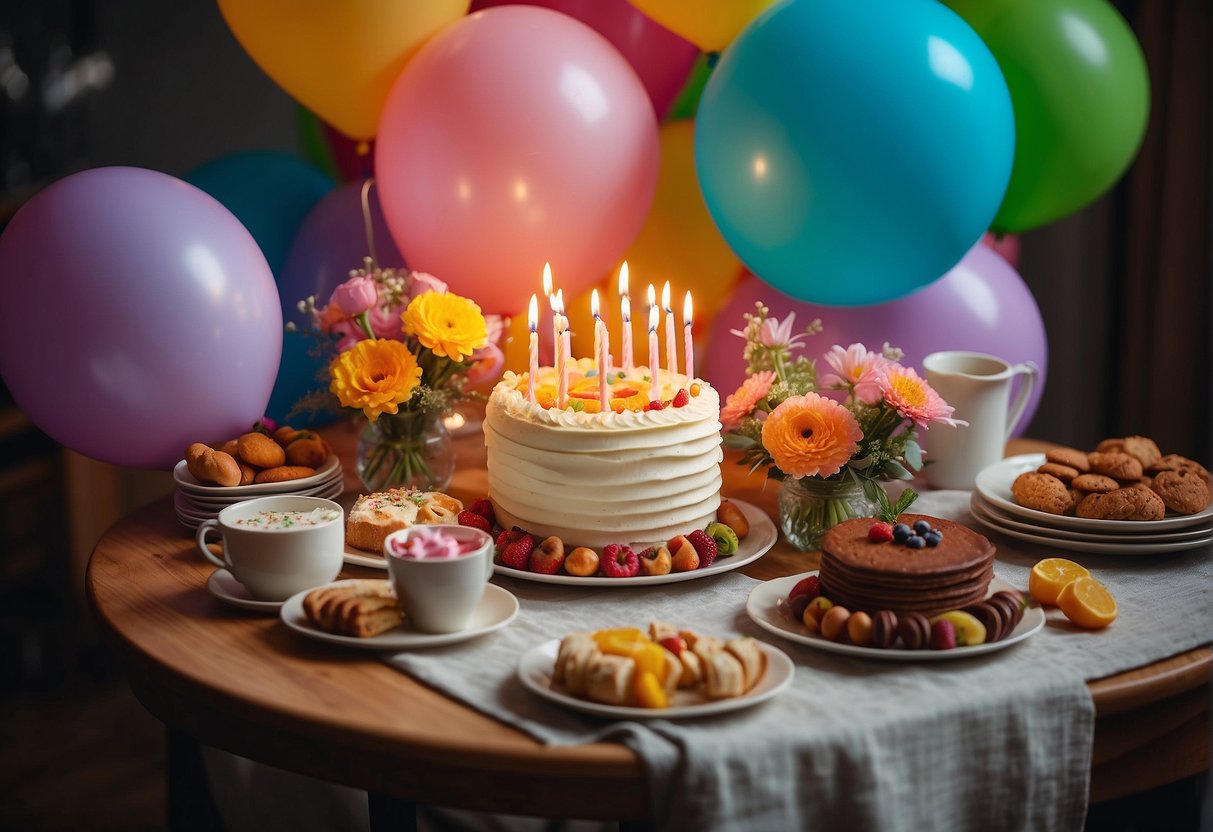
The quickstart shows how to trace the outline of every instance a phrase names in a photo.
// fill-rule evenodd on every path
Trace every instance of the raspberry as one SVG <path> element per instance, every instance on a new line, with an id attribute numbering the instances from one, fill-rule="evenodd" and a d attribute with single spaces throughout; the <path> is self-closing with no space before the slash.
<path id="1" fill-rule="evenodd" d="M 868 541 L 876 543 L 882 543 L 892 541 L 894 536 L 892 526 L 886 522 L 875 522 L 870 527 L 868 531 Z"/>
<path id="2" fill-rule="evenodd" d="M 788 596 L 789 600 L 802 595 L 807 595 L 810 599 L 821 594 L 820 581 L 818 575 L 811 575 L 799 581 L 790 592 Z"/>
<path id="3" fill-rule="evenodd" d="M 632 577 L 639 574 L 639 559 L 636 553 L 629 547 L 618 544 L 608 544 L 604 549 L 601 564 L 601 570 L 605 576 L 615 578 Z"/>
<path id="4" fill-rule="evenodd" d="M 706 568 L 712 564 L 718 553 L 718 547 L 715 541 L 703 530 L 698 529 L 685 536 L 694 547 L 700 558 L 699 568 Z"/>
<path id="5" fill-rule="evenodd" d="M 535 540 L 530 534 L 523 533 L 501 552 L 501 560 L 504 565 L 514 569 L 527 570 L 530 554 L 534 547 Z"/>
<path id="6" fill-rule="evenodd" d="M 459 525 L 477 528 L 487 533 L 491 533 L 491 526 L 489 520 L 483 516 L 470 510 L 465 509 L 458 514 L 457 519 Z"/>
<path id="7" fill-rule="evenodd" d="M 665 408 L 665 404 L 659 400 L 651 400 L 645 407 L 645 411 L 652 411 L 661 410 Z"/>
<path id="8" fill-rule="evenodd" d="M 493 504 L 487 499 L 482 498 L 477 500 L 470 505 L 467 510 L 482 516 L 488 520 L 490 525 L 495 524 L 496 520 Z"/>
<path id="9" fill-rule="evenodd" d="M 684 388 L 680 388 L 675 395 L 672 404 L 673 407 L 683 407 L 690 403 L 690 393 Z"/>

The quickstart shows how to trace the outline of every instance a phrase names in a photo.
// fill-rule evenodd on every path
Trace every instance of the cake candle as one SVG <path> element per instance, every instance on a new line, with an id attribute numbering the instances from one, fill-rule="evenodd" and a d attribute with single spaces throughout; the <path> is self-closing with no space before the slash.
<path id="1" fill-rule="evenodd" d="M 657 368 L 659 361 L 657 328 L 659 315 L 657 306 L 654 304 L 649 307 L 649 366 L 651 380 L 650 393 L 650 400 L 655 401 L 660 400 L 660 391 Z M 650 290 L 654 288 L 650 285 Z"/>
<path id="2" fill-rule="evenodd" d="M 591 310 L 594 323 L 594 351 L 593 353 L 599 374 L 606 372 L 603 364 L 599 359 L 601 351 L 602 337 L 601 333 L 602 323 L 599 306 L 599 298 L 597 288 L 592 290 L 591 301 Z"/>
<path id="3" fill-rule="evenodd" d="M 620 296 L 622 353 L 622 367 L 625 374 L 630 374 L 633 368 L 632 345 L 632 334 L 630 316 L 629 277 L 629 266 L 625 259 L 620 268 L 618 283 L 618 291 Z"/>
<path id="4" fill-rule="evenodd" d="M 553 367 L 556 362 L 556 356 L 559 350 L 559 325 L 556 313 L 556 302 L 553 290 L 553 281 L 550 263 L 545 262 L 542 281 L 543 291 L 549 302 L 549 307 L 552 313 L 552 353 Z"/>
<path id="5" fill-rule="evenodd" d="M 553 303 L 554 319 L 557 331 L 556 336 L 556 372 L 558 380 L 557 401 L 557 407 L 562 409 L 567 405 L 568 382 L 568 364 L 566 352 L 569 342 L 568 337 L 567 320 L 563 314 L 562 296 L 558 292 L 554 297 Z"/>
<path id="6" fill-rule="evenodd" d="M 668 378 L 673 389 L 674 383 L 674 378 L 677 368 L 677 362 L 675 336 L 675 326 L 671 304 L 671 292 L 670 283 L 666 280 L 662 292 L 662 304 L 665 314 L 665 330 Z"/>
<path id="7" fill-rule="evenodd" d="M 538 357 L 538 335 L 537 331 L 538 317 L 538 303 L 536 294 L 532 294 L 529 305 L 528 314 L 529 332 L 529 366 L 527 390 L 527 396 L 530 404 L 536 404 L 535 384 L 538 373 L 539 362 Z"/>
<path id="8" fill-rule="evenodd" d="M 599 391 L 601 411 L 605 413 L 609 408 L 610 391 L 608 381 L 610 363 L 609 356 L 609 336 L 607 332 L 605 323 L 598 319 L 596 323 L 596 329 L 601 331 L 601 335 L 598 339 L 599 344 L 596 359 L 598 363 L 599 385 Z"/>
<path id="9" fill-rule="evenodd" d="M 689 290 L 685 297 L 683 313 L 683 326 L 685 371 L 688 379 L 694 378 L 694 348 L 692 334 L 693 313 L 692 306 L 692 297 Z"/>

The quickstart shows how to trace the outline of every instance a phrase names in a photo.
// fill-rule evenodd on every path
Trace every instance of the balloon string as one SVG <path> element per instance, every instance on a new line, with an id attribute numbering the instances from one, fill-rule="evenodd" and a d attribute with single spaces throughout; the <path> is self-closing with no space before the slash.
<path id="1" fill-rule="evenodd" d="M 361 200 L 364 223 L 368 251 L 372 261 L 372 266 L 377 265 L 377 260 L 374 242 L 374 234 L 369 197 L 370 190 L 374 183 L 373 178 L 367 178 L 364 182 L 361 191 Z"/>

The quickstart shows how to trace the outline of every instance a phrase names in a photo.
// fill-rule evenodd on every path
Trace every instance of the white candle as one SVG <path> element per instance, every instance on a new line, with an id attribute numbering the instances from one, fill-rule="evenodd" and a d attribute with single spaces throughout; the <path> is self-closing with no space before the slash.
<path id="1" fill-rule="evenodd" d="M 628 296 L 621 297 L 622 337 L 622 366 L 625 374 L 630 375 L 633 369 L 632 328 L 630 317 L 630 301 Z"/>
<path id="2" fill-rule="evenodd" d="M 655 304 L 649 307 L 649 358 L 651 383 L 650 392 L 650 399 L 654 401 L 660 400 L 660 391 L 657 366 L 659 362 L 658 351 L 658 340 L 657 329 L 659 312 Z"/>
<path id="3" fill-rule="evenodd" d="M 535 385 L 539 367 L 538 352 L 538 335 L 537 331 L 538 317 L 538 304 L 536 295 L 532 294 L 529 305 L 528 320 L 530 333 L 529 338 L 529 366 L 527 390 L 528 401 L 532 404 L 536 404 Z"/>
<path id="4" fill-rule="evenodd" d="M 553 314 L 552 319 L 552 355 L 553 367 L 556 362 L 556 356 L 559 349 L 559 328 L 557 318 L 555 314 L 556 302 L 553 290 L 553 281 L 550 263 L 545 263 L 542 280 L 543 291 L 549 302 L 549 308 Z"/>
<path id="5" fill-rule="evenodd" d="M 694 363 L 694 350 L 692 334 L 693 313 L 691 292 L 687 291 L 685 298 L 683 313 L 684 341 L 684 356 L 687 379 L 695 378 Z"/>
<path id="6" fill-rule="evenodd" d="M 677 370 L 677 363 L 675 337 L 675 325 L 671 305 L 671 290 L 668 280 L 664 285 L 662 292 L 662 303 L 665 313 L 665 329 L 667 364 L 667 370 L 671 388 L 675 387 L 674 376 Z"/>

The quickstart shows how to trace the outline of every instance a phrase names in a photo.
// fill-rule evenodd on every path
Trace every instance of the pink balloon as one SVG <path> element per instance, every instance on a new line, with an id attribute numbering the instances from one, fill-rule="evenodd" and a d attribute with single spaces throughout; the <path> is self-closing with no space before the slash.
<path id="1" fill-rule="evenodd" d="M 627 60 L 644 85 L 658 118 L 664 118 L 671 105 L 683 88 L 699 53 L 699 48 L 652 20 L 627 0 L 473 0 L 471 11 L 503 5 L 519 4 L 545 7 L 565 14 L 586 24 L 608 39 Z"/>
<path id="2" fill-rule="evenodd" d="M 492 313 L 516 313 L 524 310 L 531 294 L 539 289 L 544 262 L 551 262 L 556 285 L 572 298 L 607 271 L 640 231 L 654 195 L 659 155 L 657 122 L 642 84 L 616 49 L 603 36 L 564 14 L 531 6 L 504 6 L 475 13 L 447 27 L 424 46 L 409 63 L 390 92 L 381 117 L 376 150 L 377 184 L 386 220 L 400 250 L 412 268 L 430 272 Z"/>
<path id="3" fill-rule="evenodd" d="M 729 304 L 714 317 L 710 332 L 705 376 L 725 396 L 734 391 L 745 378 L 745 363 L 741 355 L 742 340 L 728 331 L 743 327 L 742 313 L 753 310 L 756 301 L 762 300 L 779 320 L 795 312 L 797 329 L 819 317 L 824 331 L 809 338 L 805 355 L 816 360 L 819 373 L 828 371 L 823 356 L 834 344 L 862 343 L 870 349 L 880 349 L 885 341 L 905 351 L 903 362 L 922 372 L 922 359 L 933 351 L 957 349 L 983 352 L 1004 358 L 1011 363 L 1033 361 L 1042 372 L 1027 405 L 1018 433 L 1027 427 L 1039 405 L 1047 371 L 1047 342 L 1043 321 L 1034 297 L 1018 273 L 998 254 L 981 244 L 974 246 L 956 267 L 920 291 L 887 303 L 864 307 L 831 307 L 812 304 L 788 298 L 750 275 L 737 287 Z M 930 443 L 928 431 L 923 443 Z"/>
<path id="4" fill-rule="evenodd" d="M 274 277 L 256 241 L 229 210 L 201 190 L 165 174 L 131 167 L 108 167 L 76 173 L 38 192 L 14 217 L 0 236 L 0 292 L 9 315 L 0 331 L 0 372 L 18 405 L 36 425 L 60 443 L 97 460 L 134 467 L 173 468 L 192 442 L 220 441 L 249 430 L 264 411 L 277 375 L 284 328 Z"/>
<path id="5" fill-rule="evenodd" d="M 1020 237 L 1014 234 L 998 235 L 988 231 L 982 238 L 980 242 L 998 253 L 1014 268 L 1018 269 L 1020 252 Z"/>

